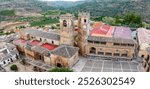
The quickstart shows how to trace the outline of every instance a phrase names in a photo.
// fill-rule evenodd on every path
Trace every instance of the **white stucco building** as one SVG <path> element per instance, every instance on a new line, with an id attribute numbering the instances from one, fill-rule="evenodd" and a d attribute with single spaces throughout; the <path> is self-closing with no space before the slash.
<path id="1" fill-rule="evenodd" d="M 15 45 L 8 43 L 3 42 L 1 43 L 0 44 L 0 64 L 2 67 L 7 65 L 13 62 L 18 59 L 19 59 L 19 54 L 17 50 Z"/>

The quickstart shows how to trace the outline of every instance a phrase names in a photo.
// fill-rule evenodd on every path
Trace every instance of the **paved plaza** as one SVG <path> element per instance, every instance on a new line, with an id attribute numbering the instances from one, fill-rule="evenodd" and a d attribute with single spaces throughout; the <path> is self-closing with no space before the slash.
<path id="1" fill-rule="evenodd" d="M 144 69 L 141 63 L 137 62 L 136 60 L 132 61 L 116 61 L 101 59 L 102 58 L 98 59 L 94 59 L 82 57 L 79 57 L 79 61 L 73 66 L 73 70 L 76 72 L 144 72 Z M 33 67 L 28 65 L 29 66 L 25 66 L 23 65 L 18 61 L 17 61 L 3 68 L 7 69 L 5 70 L 11 72 L 10 67 L 11 65 L 16 64 L 18 66 L 19 72 L 33 72 Z M 29 60 L 25 60 L 29 63 L 33 65 L 39 66 L 40 67 L 46 69 L 46 68 L 49 69 L 51 68 L 51 66 L 47 66 L 47 64 L 44 64 L 39 61 L 30 60 L 28 59 Z"/>
<path id="2" fill-rule="evenodd" d="M 80 58 L 80 59 L 77 64 L 73 67 L 74 70 L 78 72 L 144 72 L 144 70 L 141 64 L 142 63 L 139 63 L 135 61 L 117 61 L 107 60 L 101 59 L 103 60 L 98 59 L 100 60 L 90 59 L 84 58 Z"/>
<path id="3" fill-rule="evenodd" d="M 10 66 L 14 64 L 17 65 L 18 69 L 18 72 L 34 72 L 33 69 L 33 67 L 29 65 L 25 66 L 20 63 L 20 61 L 16 61 L 4 67 L 6 70 L 6 72 L 14 72 L 10 70 Z"/>

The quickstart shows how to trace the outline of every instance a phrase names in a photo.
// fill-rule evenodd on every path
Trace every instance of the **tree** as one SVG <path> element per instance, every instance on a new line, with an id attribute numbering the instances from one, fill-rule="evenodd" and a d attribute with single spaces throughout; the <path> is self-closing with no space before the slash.
<path id="1" fill-rule="evenodd" d="M 132 27 L 142 27 L 142 20 L 141 16 L 133 13 L 126 13 L 124 17 L 124 23 L 123 21 L 124 24 L 129 26 Z"/>
<path id="2" fill-rule="evenodd" d="M 21 62 L 24 66 L 26 64 L 26 60 L 24 59 L 23 58 Z"/>
<path id="3" fill-rule="evenodd" d="M 102 21 L 102 20 L 104 17 L 105 16 L 100 16 L 92 19 L 95 21 Z"/>
<path id="4" fill-rule="evenodd" d="M 18 71 L 18 69 L 17 65 L 13 64 L 15 65 L 10 66 L 10 69 L 13 71 Z"/>
<path id="5" fill-rule="evenodd" d="M 115 24 L 113 25 L 121 26 L 123 22 L 121 16 L 117 15 L 115 17 Z"/>
<path id="6" fill-rule="evenodd" d="M 69 68 L 64 68 L 66 67 L 61 68 L 55 67 L 56 68 L 52 68 L 52 69 L 48 71 L 51 72 L 73 72 L 73 70 Z"/>
<path id="7" fill-rule="evenodd" d="M 56 29 L 56 27 L 52 25 L 51 28 L 52 29 Z"/>
<path id="8" fill-rule="evenodd" d="M 114 25 L 115 23 L 115 22 L 114 18 L 110 17 L 104 17 L 103 16 L 102 21 L 110 25 Z"/>
<path id="9" fill-rule="evenodd" d="M 6 16 L 15 16 L 15 10 L 6 10 L 8 9 L 0 11 L 1 15 Z"/>

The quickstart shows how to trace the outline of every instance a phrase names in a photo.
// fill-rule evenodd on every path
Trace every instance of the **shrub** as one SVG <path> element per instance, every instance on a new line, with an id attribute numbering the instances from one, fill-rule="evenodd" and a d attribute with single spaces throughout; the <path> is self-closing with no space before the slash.
<path id="1" fill-rule="evenodd" d="M 13 65 L 9 68 L 13 71 L 18 71 L 18 69 L 17 65 L 13 64 L 15 65 Z"/>
<path id="2" fill-rule="evenodd" d="M 26 64 L 26 60 L 24 59 L 23 58 L 21 62 L 24 66 Z"/>
<path id="3" fill-rule="evenodd" d="M 6 16 L 15 16 L 15 10 L 2 10 L 4 11 L 0 11 L 1 15 Z"/>
<path id="4" fill-rule="evenodd" d="M 52 69 L 48 71 L 51 72 L 73 72 L 73 70 L 69 68 L 63 68 L 65 67 L 61 68 L 55 67 L 56 68 L 52 68 Z"/>

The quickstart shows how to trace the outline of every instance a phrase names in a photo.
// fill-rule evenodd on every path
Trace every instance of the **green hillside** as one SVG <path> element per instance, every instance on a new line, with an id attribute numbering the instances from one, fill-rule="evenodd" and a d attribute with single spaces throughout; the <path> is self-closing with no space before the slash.
<path id="1" fill-rule="evenodd" d="M 77 5 L 77 6 L 66 9 L 68 11 L 74 13 L 74 12 L 83 11 L 88 11 L 92 14 L 91 15 L 95 17 L 100 16 L 108 16 L 115 17 L 117 15 L 123 15 L 128 12 L 131 12 L 136 13 L 142 16 L 142 17 L 145 21 L 150 22 L 150 0 L 86 0 L 85 3 Z"/>

